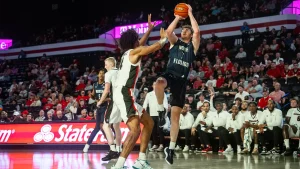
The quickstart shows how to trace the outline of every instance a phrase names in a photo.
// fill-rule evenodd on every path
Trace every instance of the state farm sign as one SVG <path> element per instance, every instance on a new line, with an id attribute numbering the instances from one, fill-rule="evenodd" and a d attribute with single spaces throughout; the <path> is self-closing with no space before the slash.
<path id="1" fill-rule="evenodd" d="M 63 123 L 41 124 L 0 124 L 0 144 L 46 144 L 44 143 L 52 144 L 77 143 L 82 143 L 82 144 L 86 143 L 95 125 L 95 123 L 88 122 L 90 123 Z M 94 139 L 92 143 L 100 144 L 104 144 L 107 142 L 102 132 L 100 130 Z M 122 143 L 128 135 L 129 130 L 125 124 L 121 123 Z M 140 144 L 140 139 L 138 139 L 137 143 Z"/>

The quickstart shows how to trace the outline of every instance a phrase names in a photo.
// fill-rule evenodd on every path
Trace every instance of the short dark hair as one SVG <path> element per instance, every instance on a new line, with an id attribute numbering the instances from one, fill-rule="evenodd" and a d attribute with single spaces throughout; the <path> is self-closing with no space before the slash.
<path id="1" fill-rule="evenodd" d="M 182 29 L 185 28 L 190 29 L 191 32 L 193 35 L 194 31 L 191 25 L 184 25 L 183 24 Z"/>
<path id="2" fill-rule="evenodd" d="M 249 103 L 248 106 L 253 105 L 256 107 L 257 107 L 257 103 L 253 101 Z"/>
<path id="3" fill-rule="evenodd" d="M 133 29 L 128 29 L 127 31 L 123 32 L 120 38 L 120 46 L 123 51 L 124 52 L 130 49 L 133 49 L 135 45 L 139 38 L 139 36 L 137 32 Z"/>

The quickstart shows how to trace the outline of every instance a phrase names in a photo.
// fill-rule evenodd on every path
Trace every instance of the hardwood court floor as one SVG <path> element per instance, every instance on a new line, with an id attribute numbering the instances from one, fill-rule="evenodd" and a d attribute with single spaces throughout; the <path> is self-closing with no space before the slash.
<path id="1" fill-rule="evenodd" d="M 269 156 L 236 155 L 200 154 L 188 153 L 176 153 L 176 157 L 174 159 L 174 164 L 171 166 L 165 162 L 163 153 L 158 153 L 148 152 L 148 158 L 149 162 L 154 169 L 300 169 L 300 157 Z M 0 150 L 0 169 L 105 169 L 109 169 L 117 161 L 106 162 L 102 162 L 100 158 L 104 157 L 106 152 L 92 151 L 86 154 L 81 153 L 80 151 L 44 150 L 32 151 L 34 150 L 24 150 L 20 151 L 12 150 Z M 126 161 L 126 166 L 130 168 L 138 156 L 138 152 L 133 152 Z"/>

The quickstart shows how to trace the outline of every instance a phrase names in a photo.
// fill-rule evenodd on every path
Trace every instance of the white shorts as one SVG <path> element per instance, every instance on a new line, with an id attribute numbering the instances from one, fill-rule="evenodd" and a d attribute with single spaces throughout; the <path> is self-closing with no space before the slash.
<path id="1" fill-rule="evenodd" d="M 133 91 L 134 90 L 126 87 L 116 87 L 113 93 L 113 99 L 116 106 L 120 111 L 120 116 L 125 123 L 127 123 L 127 120 L 132 116 L 136 115 L 141 116 L 144 110 L 142 106 L 135 102 Z"/>
<path id="2" fill-rule="evenodd" d="M 299 133 L 300 135 L 300 131 L 297 127 L 297 131 L 295 134 L 294 132 L 292 128 L 292 127 L 289 126 L 291 125 L 287 125 L 288 127 L 289 138 L 296 138 L 300 137 Z"/>
<path id="3" fill-rule="evenodd" d="M 122 121 L 122 119 L 120 115 L 120 111 L 116 105 L 114 101 L 110 101 L 112 102 L 109 102 L 109 104 L 105 113 L 105 115 L 104 119 L 105 123 L 112 124 L 118 123 Z"/>

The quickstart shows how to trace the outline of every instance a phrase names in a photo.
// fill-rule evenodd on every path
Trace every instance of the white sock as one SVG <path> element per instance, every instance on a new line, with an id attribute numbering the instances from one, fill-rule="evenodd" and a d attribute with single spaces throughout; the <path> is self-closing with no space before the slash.
<path id="1" fill-rule="evenodd" d="M 173 149 L 174 151 L 176 143 L 174 142 L 170 142 L 169 147 L 169 149 Z"/>
<path id="2" fill-rule="evenodd" d="M 139 155 L 139 159 L 142 160 L 146 160 L 146 154 L 142 152 L 140 152 Z"/>
<path id="3" fill-rule="evenodd" d="M 231 145 L 227 145 L 228 150 L 229 149 L 232 149 L 232 146 Z"/>
<path id="4" fill-rule="evenodd" d="M 258 149 L 258 144 L 254 144 L 254 148 Z"/>
<path id="5" fill-rule="evenodd" d="M 158 105 L 158 111 L 164 111 L 164 105 L 162 104 L 160 105 Z"/>
<path id="6" fill-rule="evenodd" d="M 237 145 L 237 149 L 241 149 L 241 146 L 239 145 Z"/>
<path id="7" fill-rule="evenodd" d="M 116 146 L 116 150 L 117 152 L 121 152 L 120 146 Z"/>
<path id="8" fill-rule="evenodd" d="M 113 143 L 111 146 L 110 144 L 110 150 L 116 152 L 117 150 L 116 151 L 116 147 Z"/>
<path id="9" fill-rule="evenodd" d="M 119 157 L 115 166 L 116 168 L 120 168 L 123 167 L 126 160 L 124 157 Z"/>
<path id="10" fill-rule="evenodd" d="M 289 149 L 290 147 L 289 143 L 289 139 L 284 139 L 284 143 L 286 147 L 286 149 Z"/>

